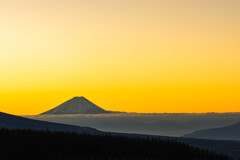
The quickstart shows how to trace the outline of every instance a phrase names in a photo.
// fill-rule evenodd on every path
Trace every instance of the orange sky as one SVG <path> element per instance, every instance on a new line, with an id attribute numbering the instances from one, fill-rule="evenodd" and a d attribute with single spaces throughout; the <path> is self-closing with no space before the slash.
<path id="1" fill-rule="evenodd" d="M 229 112 L 240 111 L 240 0 L 234 0 L 104 0 L 16 0 L 0 0 L 0 111 L 15 114 L 37 114 L 54 107 L 75 96 L 84 96 L 104 109 L 134 112 Z"/>

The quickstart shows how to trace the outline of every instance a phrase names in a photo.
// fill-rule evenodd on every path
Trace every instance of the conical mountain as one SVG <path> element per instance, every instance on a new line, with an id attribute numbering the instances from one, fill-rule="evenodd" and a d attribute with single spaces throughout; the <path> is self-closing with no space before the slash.
<path id="1" fill-rule="evenodd" d="M 99 107 L 88 100 L 86 98 L 82 97 L 75 97 L 65 102 L 57 107 L 50 110 L 46 112 L 42 113 L 42 115 L 45 114 L 100 114 L 109 113 L 109 112 Z"/>

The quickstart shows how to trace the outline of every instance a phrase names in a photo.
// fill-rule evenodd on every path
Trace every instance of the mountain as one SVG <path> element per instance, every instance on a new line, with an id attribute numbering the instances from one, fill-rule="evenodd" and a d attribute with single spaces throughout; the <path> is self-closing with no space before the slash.
<path id="1" fill-rule="evenodd" d="M 207 139 L 224 140 L 240 140 L 240 122 L 238 122 L 238 123 L 224 127 L 218 128 L 213 128 L 209 129 L 201 130 L 188 134 L 187 134 L 182 137 L 194 138 Z"/>
<path id="2" fill-rule="evenodd" d="M 17 116 L 12 115 L 0 112 L 0 128 L 17 129 L 23 129 L 42 130 L 58 131 L 69 132 L 84 133 L 93 134 L 98 134 L 102 133 L 102 132 L 92 128 L 86 127 L 82 127 L 70 125 L 56 123 L 46 122 L 47 121 L 34 120 Z"/>
<path id="3" fill-rule="evenodd" d="M 75 97 L 65 102 L 57 107 L 50 110 L 41 114 L 41 115 L 48 114 L 83 114 L 99 114 L 110 113 L 110 112 L 103 109 L 94 104 L 85 98 L 83 97 Z"/>

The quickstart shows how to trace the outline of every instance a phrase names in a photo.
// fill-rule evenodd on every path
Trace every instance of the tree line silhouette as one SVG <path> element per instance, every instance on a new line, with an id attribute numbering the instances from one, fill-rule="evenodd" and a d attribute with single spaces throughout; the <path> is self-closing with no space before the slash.
<path id="1" fill-rule="evenodd" d="M 182 143 L 168 140 L 162 140 L 154 138 L 141 138 L 122 136 L 100 135 L 93 135 L 72 133 L 56 132 L 45 131 L 23 130 L 16 129 L 12 130 L 2 128 L 0 131 L 0 160 L 96 160 L 167 160 L 231 160 L 231 158 L 223 155 L 219 155 L 213 152 L 203 149 L 196 148 Z"/>

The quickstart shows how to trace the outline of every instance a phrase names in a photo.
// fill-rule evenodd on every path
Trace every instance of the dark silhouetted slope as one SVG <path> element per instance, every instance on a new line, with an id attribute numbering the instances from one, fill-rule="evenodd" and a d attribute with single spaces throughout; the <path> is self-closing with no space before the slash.
<path id="1" fill-rule="evenodd" d="M 95 129 L 87 127 L 82 127 L 70 125 L 55 123 L 47 122 L 38 120 L 34 120 L 17 116 L 12 115 L 0 112 L 0 128 L 19 129 L 24 129 L 41 130 L 45 130 L 47 129 L 51 131 L 58 131 L 71 132 L 96 134 L 101 132 Z"/>
<path id="2" fill-rule="evenodd" d="M 188 134 L 184 135 L 184 137 L 196 138 L 205 139 L 225 140 L 240 140 L 240 122 L 236 123 L 236 124 L 220 128 L 215 128 L 203 130 L 201 130 Z"/>

